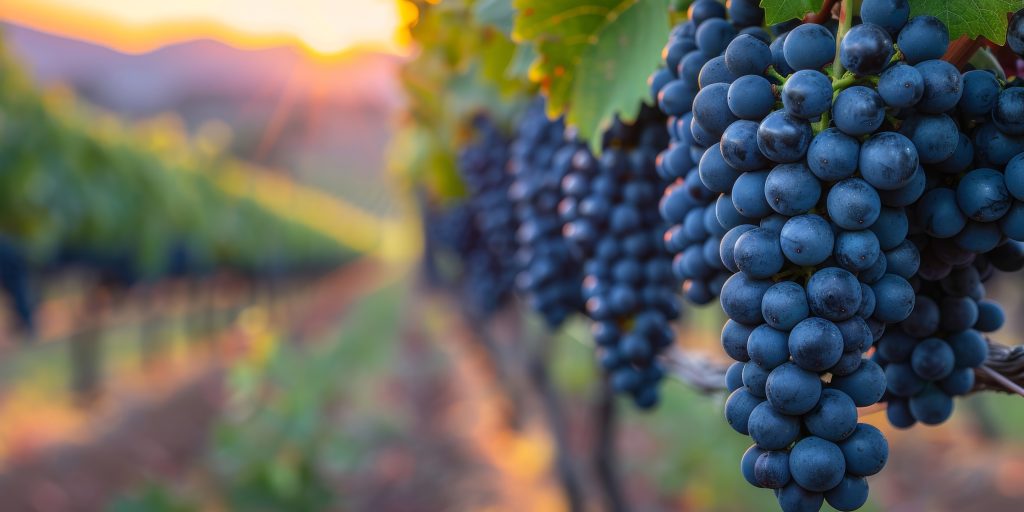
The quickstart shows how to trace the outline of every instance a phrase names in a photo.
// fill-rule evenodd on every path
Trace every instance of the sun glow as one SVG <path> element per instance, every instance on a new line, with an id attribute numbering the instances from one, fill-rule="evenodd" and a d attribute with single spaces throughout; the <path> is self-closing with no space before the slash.
<path id="1" fill-rule="evenodd" d="M 4 7 L 0 9 L 0 19 L 42 30 L 111 46 L 122 51 L 134 53 L 145 52 L 164 45 L 196 38 L 215 38 L 244 48 L 263 47 L 296 42 L 320 55 L 333 55 L 358 47 L 401 53 L 408 42 L 402 28 L 414 14 L 407 3 L 397 0 L 176 0 L 172 1 L 126 0 L 3 0 Z"/>

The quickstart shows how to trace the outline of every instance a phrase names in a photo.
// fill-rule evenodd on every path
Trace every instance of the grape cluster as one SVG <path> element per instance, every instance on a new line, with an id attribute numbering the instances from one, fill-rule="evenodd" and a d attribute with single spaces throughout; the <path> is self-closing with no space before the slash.
<path id="1" fill-rule="evenodd" d="M 760 28 L 764 14 L 756 1 L 732 1 L 727 7 L 717 2 L 704 0 L 693 3 L 689 9 L 690 22 L 675 27 L 663 51 L 664 67 L 649 79 L 652 95 L 658 99 L 659 109 L 668 116 L 669 147 L 660 154 L 657 161 L 657 171 L 664 180 L 671 182 L 660 201 L 660 213 L 670 227 L 663 237 L 666 248 L 674 255 L 673 272 L 682 283 L 683 297 L 696 304 L 707 304 L 717 297 L 729 274 L 719 256 L 719 244 L 726 231 L 722 226 L 734 223 L 739 216 L 726 195 L 724 200 L 717 194 L 728 191 L 735 176 L 722 176 L 713 170 L 724 166 L 714 136 L 706 130 L 693 129 L 691 106 L 701 87 L 731 80 L 732 74 L 725 64 L 723 51 L 733 39 L 751 37 L 767 42 L 769 35 Z M 732 21 L 726 21 L 727 8 Z"/>
<path id="2" fill-rule="evenodd" d="M 662 117 L 651 110 L 643 110 L 633 126 L 617 122 L 605 133 L 604 150 L 598 159 L 581 147 L 570 158 L 570 171 L 561 182 L 565 197 L 559 207 L 565 225 L 562 233 L 582 259 L 584 276 L 582 289 L 586 312 L 593 320 L 592 328 L 602 368 L 608 373 L 611 385 L 616 391 L 630 394 L 639 408 L 651 408 L 658 403 L 658 385 L 665 375 L 655 357 L 673 342 L 674 336 L 669 322 L 679 316 L 679 305 L 675 293 L 676 282 L 672 275 L 671 258 L 660 241 L 665 226 L 653 205 L 664 186 L 655 169 L 655 156 L 667 144 Z"/>
<path id="3" fill-rule="evenodd" d="M 469 197 L 465 208 L 452 212 L 457 218 L 451 221 L 457 226 L 465 226 L 465 221 L 458 216 L 470 217 L 471 230 L 453 229 L 462 232 L 457 252 L 462 259 L 464 277 L 463 290 L 471 309 L 485 317 L 498 310 L 511 296 L 518 270 L 515 254 L 517 247 L 515 235 L 517 227 L 513 204 L 508 194 L 513 180 L 507 169 L 510 145 L 497 126 L 486 115 L 478 115 L 472 121 L 476 139 L 464 148 L 458 158 L 458 169 L 468 187 Z"/>
<path id="4" fill-rule="evenodd" d="M 721 333 L 724 350 L 737 361 L 729 370 L 726 417 L 731 427 L 755 440 L 740 465 L 752 485 L 775 489 L 782 510 L 818 510 L 825 500 L 840 511 L 857 509 L 868 499 L 866 477 L 883 469 L 889 446 L 877 428 L 857 423 L 857 408 L 888 400 L 891 420 L 896 426 L 942 422 L 952 410 L 951 398 L 973 387 L 973 369 L 984 361 L 988 348 L 981 334 L 1001 325 L 1002 310 L 984 297 L 982 282 L 995 269 L 1019 269 L 1024 220 L 1020 193 L 1024 183 L 1024 88 L 981 69 L 964 73 L 942 59 L 950 40 L 945 26 L 931 15 L 910 18 L 907 0 L 864 0 L 858 22 L 845 31 L 839 24 L 773 26 L 774 40 L 765 31 L 725 20 L 726 12 L 716 1 L 699 0 L 690 7 L 690 21 L 676 28 L 663 54 L 667 67 L 650 81 L 663 111 L 674 117 L 667 127 L 674 143 L 659 159 L 659 173 L 679 180 L 663 197 L 662 210 L 675 225 L 665 239 L 685 277 L 703 301 L 718 293 L 728 320 Z M 704 245 L 720 236 L 716 263 Z M 713 203 L 718 226 L 703 222 Z M 718 287 L 719 265 L 727 271 L 728 279 Z M 836 30 L 845 32 L 837 45 Z"/>
<path id="5" fill-rule="evenodd" d="M 538 101 L 533 104 L 522 119 L 516 137 L 511 146 L 511 170 L 514 180 L 509 191 L 519 224 L 516 236 L 518 244 L 517 257 L 521 270 L 517 278 L 517 286 L 526 296 L 531 307 L 543 316 L 549 326 L 555 328 L 572 314 L 582 309 L 581 283 L 582 275 L 579 265 L 562 235 L 562 224 L 559 220 L 558 206 L 562 197 L 561 181 L 570 169 L 571 161 L 576 152 L 586 150 L 582 145 L 566 137 L 564 122 L 548 120 L 543 102 Z"/>
<path id="6" fill-rule="evenodd" d="M 890 423 L 899 428 L 908 428 L 918 422 L 933 425 L 944 422 L 953 412 L 953 397 L 965 394 L 974 387 L 974 368 L 982 364 L 988 355 L 988 346 L 981 333 L 998 330 L 1005 321 L 1005 314 L 996 303 L 986 300 L 984 283 L 997 271 L 1018 272 L 1024 265 L 1024 244 L 1012 242 L 1003 245 L 983 256 L 960 248 L 948 239 L 929 240 L 917 234 L 912 240 L 921 245 L 922 253 L 932 255 L 953 269 L 938 279 L 928 279 L 923 272 L 912 279 L 917 294 L 915 306 L 910 316 L 895 328 L 891 328 L 879 339 L 873 359 L 885 369 L 887 386 L 887 412 Z"/>

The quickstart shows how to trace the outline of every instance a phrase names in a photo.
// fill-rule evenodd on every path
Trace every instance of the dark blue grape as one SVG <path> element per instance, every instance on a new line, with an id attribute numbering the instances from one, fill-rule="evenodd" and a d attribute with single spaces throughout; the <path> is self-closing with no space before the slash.
<path id="1" fill-rule="evenodd" d="M 967 218 L 962 212 L 957 204 L 956 194 L 953 190 L 945 188 L 937 188 L 925 193 L 921 198 L 916 211 L 918 221 L 927 234 L 939 238 L 949 238 L 954 236 L 964 228 L 967 222 Z"/>
<path id="2" fill-rule="evenodd" d="M 811 214 L 794 217 L 785 224 L 780 234 L 780 245 L 786 258 L 797 265 L 806 266 L 816 265 L 826 260 L 832 253 L 834 244 L 833 233 L 828 221 L 817 215 Z"/>
<path id="3" fill-rule="evenodd" d="M 793 480 L 803 488 L 815 492 L 823 492 L 833 489 L 842 481 L 847 469 L 847 463 L 844 457 L 844 452 L 834 443 L 815 436 L 810 436 L 802 439 L 793 446 L 790 455 L 790 468 Z"/>
<path id="4" fill-rule="evenodd" d="M 768 374 L 768 371 L 764 369 L 752 362 L 746 362 L 742 374 L 742 380 L 747 390 L 759 398 L 765 398 L 765 387 Z M 753 430 L 752 424 L 750 429 Z"/>
<path id="5" fill-rule="evenodd" d="M 761 76 L 753 75 L 745 75 L 732 82 L 727 95 L 727 102 L 730 109 L 735 116 L 741 119 L 759 121 L 771 112 L 775 104 L 776 99 L 770 82 Z"/>
<path id="6" fill-rule="evenodd" d="M 765 399 L 759 398 L 752 394 L 745 388 L 740 388 L 731 393 L 726 402 L 725 409 L 725 417 L 730 426 L 739 433 L 745 435 L 749 435 L 748 423 L 751 413 Z"/>
<path id="7" fill-rule="evenodd" d="M 763 322 L 760 305 L 763 296 L 768 287 L 772 285 L 770 281 L 754 279 L 749 277 L 743 273 L 738 273 L 730 277 L 723 286 L 720 297 L 723 310 L 730 318 L 738 322 L 755 325 Z"/>
<path id="8" fill-rule="evenodd" d="M 784 414 L 795 415 L 805 414 L 815 406 L 820 398 L 822 386 L 817 374 L 800 368 L 794 363 L 789 362 L 773 369 L 769 375 L 766 385 L 766 392 L 768 401 L 775 409 Z"/>
<path id="9" fill-rule="evenodd" d="M 714 0 L 697 0 L 690 5 L 687 12 L 688 14 L 687 19 L 691 20 L 696 26 L 700 26 L 704 22 L 710 19 L 726 17 L 726 9 L 724 5 Z"/>
<path id="10" fill-rule="evenodd" d="M 885 371 L 873 361 L 865 359 L 857 370 L 849 375 L 836 377 L 831 381 L 831 386 L 847 394 L 858 407 L 866 407 L 879 401 L 886 390 L 887 380 Z"/>
<path id="11" fill-rule="evenodd" d="M 856 172 L 859 159 L 860 144 L 856 139 L 843 133 L 836 128 L 828 128 L 817 135 L 810 144 L 807 154 L 807 165 L 814 174 L 823 181 L 838 181 L 851 176 Z"/>
<path id="12" fill-rule="evenodd" d="M 770 215 L 773 211 L 766 198 L 764 192 L 765 183 L 769 174 L 766 170 L 759 172 L 745 172 L 735 181 L 732 191 L 731 197 L 736 210 L 746 217 L 754 219 L 758 219 Z"/>
<path id="13" fill-rule="evenodd" d="M 906 185 L 911 179 L 919 164 L 919 160 L 917 151 L 911 140 L 898 133 L 892 132 L 881 132 L 873 135 L 862 144 L 859 159 L 861 172 L 864 179 L 874 187 L 881 190 L 894 190 Z"/>
<path id="14" fill-rule="evenodd" d="M 778 234 L 767 229 L 761 228 L 756 228 L 741 235 L 736 241 L 733 252 L 733 256 L 737 269 L 755 279 L 766 279 L 779 272 L 782 268 L 785 262 L 779 242 Z"/>
<path id="15" fill-rule="evenodd" d="M 909 20 L 900 32 L 897 39 L 897 43 L 906 61 L 910 64 L 916 64 L 923 61 L 941 58 L 946 51 L 949 43 L 949 33 L 944 23 L 932 16 L 923 15 L 915 17 Z"/>
<path id="16" fill-rule="evenodd" d="M 826 201 L 827 211 L 833 222 L 844 229 L 855 230 L 865 229 L 876 223 L 881 211 L 881 202 L 877 192 L 868 182 L 858 178 L 849 178 L 839 182 L 829 191 Z"/>
<path id="17" fill-rule="evenodd" d="M 766 451 L 754 444 L 747 449 L 742 457 L 740 466 L 741 472 L 746 480 L 752 485 L 756 487 L 760 487 L 755 475 L 756 462 L 762 454 L 766 453 Z"/>
<path id="18" fill-rule="evenodd" d="M 860 272 L 869 269 L 878 259 L 881 253 L 877 237 L 870 230 L 845 231 L 838 234 L 835 243 L 835 258 L 841 267 L 852 272 Z"/>
<path id="19" fill-rule="evenodd" d="M 887 274 L 879 281 L 871 285 L 876 297 L 876 307 L 874 317 L 884 322 L 894 323 L 905 320 L 912 311 L 915 301 L 915 295 L 913 289 L 906 279 L 893 274 Z"/>
<path id="20" fill-rule="evenodd" d="M 741 173 L 741 171 L 735 168 L 727 162 L 723 155 L 723 152 L 718 142 L 709 148 L 704 154 L 698 166 L 700 181 L 710 190 L 714 192 L 727 192 L 731 190 L 734 183 Z"/>
<path id="21" fill-rule="evenodd" d="M 807 121 L 795 117 L 784 111 L 777 111 L 768 115 L 761 123 L 758 130 L 757 142 L 762 154 L 771 160 L 780 163 L 794 162 L 800 160 L 805 154 L 812 138 L 812 131 L 810 125 Z"/>
<path id="22" fill-rule="evenodd" d="M 901 208 L 897 208 L 883 207 L 877 220 L 869 228 L 876 236 L 878 240 L 880 249 L 884 251 L 890 250 L 896 247 L 905 240 L 909 227 L 909 220 L 905 211 Z"/>
<path id="23" fill-rule="evenodd" d="M 884 467 L 888 457 L 888 444 L 883 434 L 874 425 L 858 424 L 853 434 L 838 445 L 846 462 L 845 467 L 848 473 L 852 475 L 864 477 L 876 474 Z"/>
<path id="24" fill-rule="evenodd" d="M 788 347 L 794 363 L 806 370 L 819 372 L 824 371 L 836 364 L 842 355 L 844 346 L 842 334 L 833 322 L 817 317 L 809 317 L 796 325 L 789 334 Z M 857 292 L 859 301 L 859 285 L 857 285 Z"/>
<path id="25" fill-rule="evenodd" d="M 825 498 L 828 504 L 839 511 L 853 511 L 858 509 L 864 505 L 868 499 L 869 491 L 868 483 L 864 478 L 847 475 L 838 486 L 830 490 L 825 493 Z"/>
<path id="26" fill-rule="evenodd" d="M 880 127 L 885 118 L 885 105 L 878 93 L 868 87 L 860 86 L 854 86 L 841 91 L 836 98 L 832 106 L 832 118 L 837 128 L 847 135 L 856 136 L 870 134 Z"/>
<path id="27" fill-rule="evenodd" d="M 921 392 L 909 398 L 909 405 L 910 411 L 918 422 L 928 425 L 937 425 L 943 423 L 952 415 L 953 409 L 953 401 L 952 397 L 936 387 L 928 386 Z"/>
<path id="28" fill-rule="evenodd" d="M 757 137 L 758 123 L 747 120 L 742 120 L 732 123 L 725 131 L 721 139 L 720 150 L 723 158 L 729 165 L 739 171 L 753 171 L 761 169 L 767 166 L 770 162 L 761 153 L 757 145 Z M 723 189 L 718 192 L 728 192 L 730 189 Z"/>
<path id="29" fill-rule="evenodd" d="M 993 73 L 987 70 L 972 70 L 963 74 L 963 94 L 957 106 L 960 111 L 969 116 L 986 116 L 991 112 L 1000 94 L 1001 86 Z"/>
<path id="30" fill-rule="evenodd" d="M 700 126 L 715 138 L 719 138 L 728 126 L 737 120 L 728 108 L 727 95 L 730 85 L 722 83 L 715 83 L 701 89 L 694 98 L 692 109 L 694 114 L 693 123 Z"/>
<path id="31" fill-rule="evenodd" d="M 803 69 L 789 76 L 782 89 L 781 98 L 785 109 L 790 115 L 803 119 L 816 120 L 831 107 L 833 91 L 831 80 L 821 72 L 808 69 Z"/>
<path id="32" fill-rule="evenodd" d="M 999 130 L 1008 135 L 1015 136 L 1024 135 L 1024 88 L 1016 87 L 1006 89 L 1000 93 L 992 110 L 992 118 Z"/>
<path id="33" fill-rule="evenodd" d="M 804 24 L 798 26 L 788 33 L 783 46 L 783 53 L 788 66 L 795 70 L 819 69 L 832 62 L 835 56 L 835 39 L 832 33 L 823 26 L 815 24 Z"/>
<path id="34" fill-rule="evenodd" d="M 902 63 L 897 63 L 884 71 L 880 76 L 877 87 L 879 95 L 887 105 L 896 108 L 906 108 L 914 106 L 921 98 L 924 92 L 924 81 L 920 73 L 915 67 Z"/>
<path id="35" fill-rule="evenodd" d="M 787 485 L 791 479 L 791 474 L 789 468 L 789 453 L 786 451 L 770 451 L 761 454 L 755 463 L 754 472 L 755 479 L 761 487 L 773 489 L 780 489 Z"/>
<path id="36" fill-rule="evenodd" d="M 799 417 L 786 415 L 777 411 L 767 402 L 763 402 L 754 408 L 749 417 L 748 428 L 750 435 L 757 445 L 766 450 L 779 450 L 787 447 L 795 441 L 800 433 L 801 426 Z M 753 365 L 748 362 L 748 366 Z"/>
<path id="37" fill-rule="evenodd" d="M 847 69 L 858 75 L 870 75 L 880 73 L 888 64 L 893 52 L 893 42 L 888 32 L 883 28 L 871 23 L 863 23 L 851 28 L 842 39 L 839 51 L 841 64 Z"/>
<path id="38" fill-rule="evenodd" d="M 721 18 L 711 18 L 700 24 L 697 29 L 695 36 L 697 47 L 709 58 L 720 55 L 726 48 L 729 43 L 738 33 L 731 23 Z"/>
<path id="39" fill-rule="evenodd" d="M 921 100 L 917 103 L 916 108 L 924 113 L 942 113 L 954 108 L 961 98 L 963 86 L 963 79 L 958 69 L 948 62 L 941 60 L 926 60 L 915 65 L 916 69 L 920 72 L 924 83 L 924 90 Z"/>
<path id="40" fill-rule="evenodd" d="M 730 84 L 738 77 L 726 67 L 724 56 L 718 56 L 711 59 L 703 65 L 698 75 L 698 84 L 699 88 L 704 88 L 713 84 L 719 83 L 724 84 Z"/>
<path id="41" fill-rule="evenodd" d="M 910 139 L 916 147 L 920 162 L 926 164 L 941 162 L 952 156 L 956 150 L 960 135 L 956 123 L 948 116 L 944 114 L 917 114 L 906 119 L 900 127 L 900 133 Z"/>
<path id="42" fill-rule="evenodd" d="M 881 27 L 894 36 L 899 33 L 901 28 L 907 23 L 910 11 L 909 0 L 866 0 L 861 4 L 860 15 L 863 22 L 875 24 Z"/>
<path id="43" fill-rule="evenodd" d="M 819 511 L 824 502 L 824 497 L 822 493 L 808 491 L 796 482 L 792 482 L 780 489 L 777 495 L 777 500 L 781 509 L 785 512 L 815 512 Z"/>
<path id="44" fill-rule="evenodd" d="M 747 352 L 752 362 L 767 370 L 773 369 L 789 360 L 788 338 L 786 333 L 765 325 L 760 325 L 752 331 L 747 341 Z"/>
<path id="45" fill-rule="evenodd" d="M 805 213 L 816 205 L 821 195 L 821 186 L 818 180 L 803 163 L 799 163 L 777 165 L 768 175 L 765 182 L 764 193 L 769 204 L 774 211 L 786 216 L 793 216 Z"/>
<path id="46" fill-rule="evenodd" d="M 854 431 L 857 425 L 857 409 L 852 399 L 841 391 L 834 389 L 824 389 L 817 405 L 803 417 L 804 423 L 811 434 L 833 442 L 838 442 L 850 436 Z"/>
<path id="47" fill-rule="evenodd" d="M 889 273 L 899 276 L 905 279 L 909 279 L 917 273 L 921 263 L 921 258 L 920 253 L 916 246 L 910 241 L 904 241 L 895 248 L 885 252 L 887 263 L 887 269 Z"/>
<path id="48" fill-rule="evenodd" d="M 762 313 L 767 324 L 774 329 L 786 331 L 790 330 L 801 321 L 809 316 L 809 308 L 804 288 L 795 282 L 784 281 L 771 286 L 766 292 L 762 299 Z M 786 356 L 788 359 L 788 348 L 785 336 L 783 336 L 783 347 L 786 347 Z M 772 354 L 778 354 L 780 351 L 773 351 Z M 762 366 L 769 366 L 762 361 Z M 773 340 L 772 346 L 776 345 Z"/>
<path id="49" fill-rule="evenodd" d="M 725 64 L 735 76 L 754 75 L 761 75 L 771 64 L 772 56 L 768 44 L 754 36 L 745 34 L 741 34 L 734 39 L 729 44 L 724 53 Z"/>

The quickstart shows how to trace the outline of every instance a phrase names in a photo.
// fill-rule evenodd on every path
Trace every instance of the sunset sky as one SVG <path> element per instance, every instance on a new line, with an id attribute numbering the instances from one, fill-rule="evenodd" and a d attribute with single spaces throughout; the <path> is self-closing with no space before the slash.
<path id="1" fill-rule="evenodd" d="M 398 28 L 413 14 L 398 0 L 185 0 L 163 1 L 137 0 L 2 0 L 1 19 L 41 30 L 103 44 L 125 52 L 140 53 L 172 43 L 199 38 L 213 38 L 241 47 L 251 48 L 293 43 L 298 43 L 319 54 L 328 55 L 358 47 L 397 52 L 402 50 L 405 42 Z"/>

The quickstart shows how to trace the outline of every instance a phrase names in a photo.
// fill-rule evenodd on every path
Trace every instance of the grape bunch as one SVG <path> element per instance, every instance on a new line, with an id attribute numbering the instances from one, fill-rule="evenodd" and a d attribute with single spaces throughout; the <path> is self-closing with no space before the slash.
<path id="1" fill-rule="evenodd" d="M 604 149 L 599 159 L 581 147 L 570 158 L 570 171 L 561 182 L 565 197 L 558 208 L 566 223 L 562 232 L 583 262 L 584 275 L 582 289 L 586 313 L 591 319 L 594 339 L 599 348 L 600 363 L 615 391 L 631 395 L 637 406 L 647 410 L 658 403 L 658 386 L 665 374 L 655 357 L 673 342 L 674 335 L 669 322 L 680 315 L 671 268 L 671 257 L 660 242 L 665 226 L 653 205 L 664 186 L 655 169 L 655 156 L 666 144 L 663 118 L 652 110 L 643 110 L 633 126 L 617 122 L 605 133 Z"/>
<path id="2" fill-rule="evenodd" d="M 983 281 L 994 268 L 1016 269 L 1024 227 L 1019 193 L 1024 180 L 1024 89 L 981 69 L 964 73 L 942 59 L 950 40 L 945 26 L 931 15 L 910 18 L 907 0 L 864 0 L 859 23 L 850 26 L 806 24 L 773 27 L 774 41 L 761 29 L 736 27 L 716 2 L 700 0 L 691 6 L 690 21 L 675 29 L 664 53 L 667 68 L 651 81 L 662 110 L 676 118 L 667 125 L 674 144 L 661 158 L 661 173 L 683 180 L 675 187 L 687 187 L 695 161 L 698 178 L 717 198 L 668 190 L 661 209 L 679 226 L 665 236 L 670 248 L 679 252 L 688 278 L 712 275 L 696 273 L 692 246 L 703 243 L 688 216 L 714 202 L 719 226 L 706 228 L 707 237 L 721 236 L 718 257 L 730 275 L 718 291 L 728 321 L 722 331 L 723 348 L 736 362 L 728 371 L 727 421 L 755 441 L 742 460 L 743 474 L 753 485 L 775 489 L 782 510 L 818 510 L 825 500 L 839 510 L 856 510 L 868 499 L 867 477 L 883 469 L 888 443 L 876 428 L 857 422 L 857 408 L 888 400 L 893 424 L 941 423 L 952 410 L 951 396 L 965 393 L 973 384 L 973 369 L 984 361 L 988 346 L 979 332 L 997 328 L 1003 315 L 997 305 L 984 300 Z"/>
<path id="3" fill-rule="evenodd" d="M 984 283 L 997 271 L 1014 272 L 1024 267 L 1024 243 L 1009 242 L 983 256 L 960 248 L 947 239 L 930 240 L 916 234 L 912 239 L 921 246 L 921 253 L 932 255 L 953 269 L 938 279 L 928 279 L 923 272 L 912 279 L 917 294 L 915 306 L 910 316 L 896 327 L 892 327 L 879 339 L 873 359 L 885 369 L 887 388 L 887 412 L 890 423 L 899 428 L 909 428 L 918 422 L 929 425 L 941 424 L 953 413 L 953 396 L 964 395 L 974 387 L 974 369 L 985 361 L 988 354 L 988 346 L 982 334 L 1000 329 L 1005 320 L 1005 314 L 997 303 L 986 300 Z"/>
<path id="4" fill-rule="evenodd" d="M 467 185 L 469 195 L 465 209 L 458 209 L 453 215 L 470 217 L 471 230 L 463 230 L 457 252 L 462 259 L 464 275 L 463 290 L 470 307 L 477 315 L 488 316 L 496 311 L 511 298 L 518 269 L 515 257 L 517 246 L 515 235 L 517 227 L 513 204 L 508 194 L 513 180 L 507 170 L 510 145 L 497 126 L 486 115 L 478 115 L 472 121 L 476 139 L 463 149 L 458 158 L 458 171 Z M 462 224 L 463 220 L 457 218 L 450 222 Z"/>
<path id="5" fill-rule="evenodd" d="M 691 105 L 700 87 L 731 79 L 731 73 L 725 65 L 723 53 L 726 46 L 736 37 L 752 37 L 767 42 L 770 36 L 759 27 L 763 21 L 763 12 L 756 1 L 734 1 L 729 4 L 728 11 L 731 21 L 726 21 L 727 7 L 715 1 L 703 0 L 691 5 L 689 12 L 690 21 L 680 25 L 673 31 L 663 51 L 664 67 L 650 78 L 651 94 L 658 99 L 659 109 L 668 116 L 669 146 L 657 158 L 658 175 L 670 183 L 660 202 L 661 217 L 671 226 L 664 236 L 665 247 L 674 254 L 673 272 L 682 283 L 683 297 L 696 304 L 707 304 L 716 298 L 729 274 L 719 256 L 720 241 L 726 231 L 723 225 L 733 225 L 740 217 L 726 195 L 724 200 L 718 194 L 730 190 L 729 176 L 724 180 L 704 179 L 709 171 L 724 164 L 714 138 L 706 131 L 693 131 Z"/>
<path id="6" fill-rule="evenodd" d="M 559 220 L 558 206 L 562 197 L 561 181 L 570 169 L 571 161 L 576 152 L 586 150 L 582 145 L 566 137 L 564 122 L 548 120 L 543 102 L 538 100 L 531 106 L 522 119 L 516 136 L 510 148 L 511 161 L 510 166 L 514 181 L 509 190 L 519 225 L 516 235 L 518 246 L 516 256 L 521 269 L 517 279 L 517 288 L 525 295 L 530 306 L 543 316 L 549 327 L 556 328 L 572 314 L 582 309 L 581 283 L 582 275 L 579 265 L 562 235 L 562 224 Z"/>

